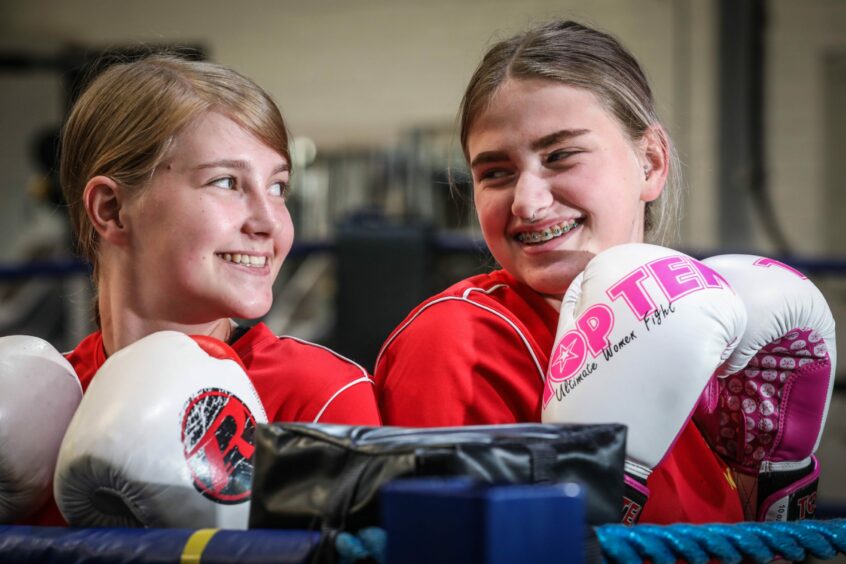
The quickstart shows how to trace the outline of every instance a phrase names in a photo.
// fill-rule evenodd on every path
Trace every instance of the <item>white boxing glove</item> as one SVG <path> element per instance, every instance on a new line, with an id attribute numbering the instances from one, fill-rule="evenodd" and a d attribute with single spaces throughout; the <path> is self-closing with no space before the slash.
<path id="1" fill-rule="evenodd" d="M 268 421 L 258 396 L 236 354 L 225 343 L 209 337 L 190 337 L 182 333 L 167 331 L 150 335 L 113 354 L 95 375 L 62 442 L 55 474 L 54 493 L 59 509 L 72 526 L 97 527 L 125 526 L 247 529 L 252 473 L 255 424 Z"/>
<path id="2" fill-rule="evenodd" d="M 730 355 L 746 325 L 746 314 L 743 304 L 727 282 L 707 266 L 681 252 L 646 244 L 628 244 L 610 248 L 593 258 L 571 284 L 564 297 L 544 390 L 542 418 L 544 422 L 588 423 L 619 422 L 627 425 L 626 495 L 621 520 L 625 523 L 636 523 L 648 495 L 646 480 L 654 467 L 659 464 L 685 426 L 714 370 Z"/>
<path id="3" fill-rule="evenodd" d="M 749 315 L 747 328 L 734 352 L 717 372 L 696 413 L 695 421 L 707 440 L 737 474 L 748 519 L 784 521 L 814 517 L 819 464 L 814 455 L 819 445 L 833 388 L 836 359 L 834 319 L 823 295 L 802 273 L 773 259 L 748 255 L 724 255 L 703 260 L 729 281 L 743 300 Z"/>
<path id="4" fill-rule="evenodd" d="M 49 498 L 57 454 L 66 429 L 82 397 L 82 389 L 74 370 L 68 361 L 49 343 L 37 337 L 25 336 L 7 336 L 0 338 L 0 523 L 9 523 L 23 518 L 35 511 Z"/>

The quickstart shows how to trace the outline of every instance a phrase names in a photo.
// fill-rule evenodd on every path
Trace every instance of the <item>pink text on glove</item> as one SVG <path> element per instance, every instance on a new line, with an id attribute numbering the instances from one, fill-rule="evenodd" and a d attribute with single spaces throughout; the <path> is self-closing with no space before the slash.
<path id="1" fill-rule="evenodd" d="M 621 298 L 637 320 L 641 321 L 658 309 L 656 302 L 646 289 L 647 282 L 653 281 L 670 304 L 697 292 L 708 289 L 731 288 L 727 281 L 715 271 L 697 260 L 681 255 L 673 255 L 652 261 L 633 270 L 611 285 L 605 292 L 612 302 Z M 575 328 L 564 333 L 554 348 L 550 360 L 543 400 L 543 405 L 547 405 L 553 394 L 553 384 L 559 384 L 576 377 L 581 380 L 599 367 L 593 362 L 585 367 L 588 350 L 592 359 L 598 357 L 601 352 L 611 346 L 609 338 L 615 324 L 615 314 L 608 305 L 602 303 L 589 306 L 575 322 Z M 633 333 L 624 337 L 624 341 L 635 338 Z"/>

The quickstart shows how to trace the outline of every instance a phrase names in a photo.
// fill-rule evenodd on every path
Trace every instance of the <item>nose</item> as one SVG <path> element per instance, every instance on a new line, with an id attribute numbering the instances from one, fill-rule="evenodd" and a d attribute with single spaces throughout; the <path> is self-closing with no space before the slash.
<path id="1" fill-rule="evenodd" d="M 534 221 L 542 219 L 553 200 L 551 189 L 547 180 L 535 174 L 528 172 L 522 172 L 517 180 L 514 191 L 514 196 L 512 204 L 512 214 L 521 219 Z"/>
<path id="2" fill-rule="evenodd" d="M 247 217 L 243 227 L 243 231 L 251 235 L 264 236 L 272 236 L 280 227 L 282 220 L 278 203 L 272 200 L 279 197 L 269 195 L 266 191 L 256 190 L 246 194 Z"/>

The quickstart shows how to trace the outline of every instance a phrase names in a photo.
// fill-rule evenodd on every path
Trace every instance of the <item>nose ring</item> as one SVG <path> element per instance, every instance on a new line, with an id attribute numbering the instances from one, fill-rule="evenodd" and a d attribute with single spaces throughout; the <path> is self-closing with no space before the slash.
<path id="1" fill-rule="evenodd" d="M 537 221 L 536 216 L 536 212 L 533 212 L 531 216 L 527 221 L 528 223 L 532 224 L 536 222 Z"/>

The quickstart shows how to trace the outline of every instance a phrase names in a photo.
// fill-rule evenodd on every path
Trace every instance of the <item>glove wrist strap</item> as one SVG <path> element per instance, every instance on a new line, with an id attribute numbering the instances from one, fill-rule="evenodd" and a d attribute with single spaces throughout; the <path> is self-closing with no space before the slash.
<path id="1" fill-rule="evenodd" d="M 791 521 L 814 518 L 816 506 L 816 494 L 820 470 L 818 462 L 815 456 L 810 456 L 810 465 L 806 462 L 803 468 L 776 471 L 771 467 L 769 471 L 762 470 L 758 478 L 758 521 Z"/>
<path id="2" fill-rule="evenodd" d="M 637 523 L 641 515 L 646 502 L 648 499 L 650 492 L 646 484 L 646 480 L 632 475 L 627 472 L 624 478 L 624 495 L 620 523 L 627 525 L 633 525 Z"/>

